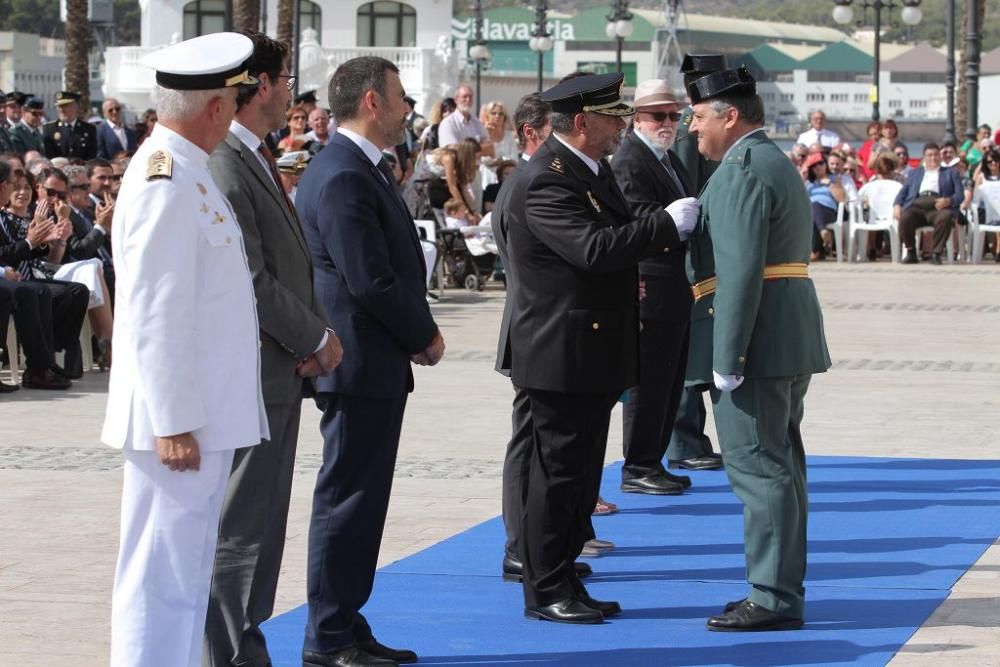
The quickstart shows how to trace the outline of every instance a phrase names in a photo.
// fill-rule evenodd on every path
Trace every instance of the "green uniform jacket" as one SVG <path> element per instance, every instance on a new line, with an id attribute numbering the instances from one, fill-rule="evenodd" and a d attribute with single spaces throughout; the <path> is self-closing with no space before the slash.
<path id="1" fill-rule="evenodd" d="M 797 171 L 781 150 L 760 130 L 740 140 L 728 153 L 701 193 L 701 218 L 689 241 L 688 277 L 693 284 L 715 275 L 718 281 L 716 294 L 698 300 L 693 308 L 691 344 L 687 382 L 694 385 L 712 383 L 712 370 L 725 375 L 741 375 L 749 378 L 784 377 L 825 372 L 831 364 L 824 333 L 822 316 L 812 279 L 791 278 L 763 281 L 764 266 L 785 263 L 809 263 L 812 229 L 810 202 Z"/>
<path id="2" fill-rule="evenodd" d="M 12 129 L 9 132 L 15 151 L 22 154 L 30 150 L 34 150 L 44 154 L 44 146 L 43 139 L 41 134 L 21 122 Z"/>

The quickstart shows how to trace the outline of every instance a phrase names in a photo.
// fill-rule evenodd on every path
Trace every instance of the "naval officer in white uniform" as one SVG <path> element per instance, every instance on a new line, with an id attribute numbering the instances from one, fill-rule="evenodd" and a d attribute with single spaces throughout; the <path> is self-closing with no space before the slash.
<path id="1" fill-rule="evenodd" d="M 148 55 L 144 63 L 156 70 L 158 124 L 134 157 L 124 177 L 113 222 L 116 286 L 115 362 L 111 374 L 103 442 L 123 450 L 124 470 L 120 549 L 113 591 L 111 657 L 112 666 L 199 667 L 219 519 L 234 449 L 254 445 L 269 437 L 261 390 L 258 327 L 252 282 L 240 230 L 226 199 L 215 186 L 207 166 L 209 155 L 226 134 L 235 113 L 237 86 L 256 84 L 244 66 L 253 49 L 251 39 L 234 33 L 217 33 L 188 40 Z"/>

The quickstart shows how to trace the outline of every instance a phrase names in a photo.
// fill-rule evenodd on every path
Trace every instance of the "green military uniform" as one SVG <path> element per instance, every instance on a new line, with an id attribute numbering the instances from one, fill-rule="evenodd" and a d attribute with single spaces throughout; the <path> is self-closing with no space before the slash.
<path id="1" fill-rule="evenodd" d="M 812 374 L 826 371 L 830 366 L 820 309 L 813 283 L 806 276 L 812 232 L 809 200 L 793 165 L 779 148 L 760 129 L 743 137 L 729 150 L 701 193 L 702 218 L 689 240 L 689 275 L 697 299 L 693 311 L 688 383 L 713 386 L 713 373 L 744 376 L 743 384 L 728 394 L 712 389 L 717 429 L 730 482 L 745 506 L 745 549 L 751 602 L 784 615 L 800 619 L 803 615 L 807 504 L 805 458 L 800 429 L 804 397 Z"/>
<path id="2" fill-rule="evenodd" d="M 15 144 L 11 137 L 10 130 L 5 126 L 0 128 L 0 152 L 7 153 L 15 152 Z"/>
<path id="3" fill-rule="evenodd" d="M 22 119 L 14 128 L 9 131 L 12 144 L 15 152 L 22 154 L 30 150 L 34 150 L 44 154 L 44 146 L 42 134 L 37 130 L 25 124 Z"/>

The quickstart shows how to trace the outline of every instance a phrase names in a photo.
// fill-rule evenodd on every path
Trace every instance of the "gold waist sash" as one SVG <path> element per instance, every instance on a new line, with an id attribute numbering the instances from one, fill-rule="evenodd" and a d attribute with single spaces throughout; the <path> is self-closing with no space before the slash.
<path id="1" fill-rule="evenodd" d="M 808 265 L 804 263 L 783 263 L 765 266 L 763 273 L 763 280 L 771 280 L 789 278 L 795 278 L 804 279 L 808 278 Z M 713 276 L 696 283 L 691 286 L 695 302 L 717 291 L 717 278 Z"/>

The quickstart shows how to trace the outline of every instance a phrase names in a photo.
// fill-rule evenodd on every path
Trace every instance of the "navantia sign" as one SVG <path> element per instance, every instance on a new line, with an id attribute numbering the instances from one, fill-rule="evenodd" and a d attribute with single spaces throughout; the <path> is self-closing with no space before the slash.
<path id="1" fill-rule="evenodd" d="M 513 23 L 499 22 L 484 18 L 483 25 L 483 39 L 490 41 L 518 41 L 529 42 L 535 25 L 525 22 Z M 575 39 L 573 24 L 559 19 L 547 21 L 546 28 L 553 40 L 558 41 L 571 41 Z M 475 22 L 473 18 L 453 18 L 451 23 L 452 29 L 452 37 L 461 40 L 475 39 Z"/>

